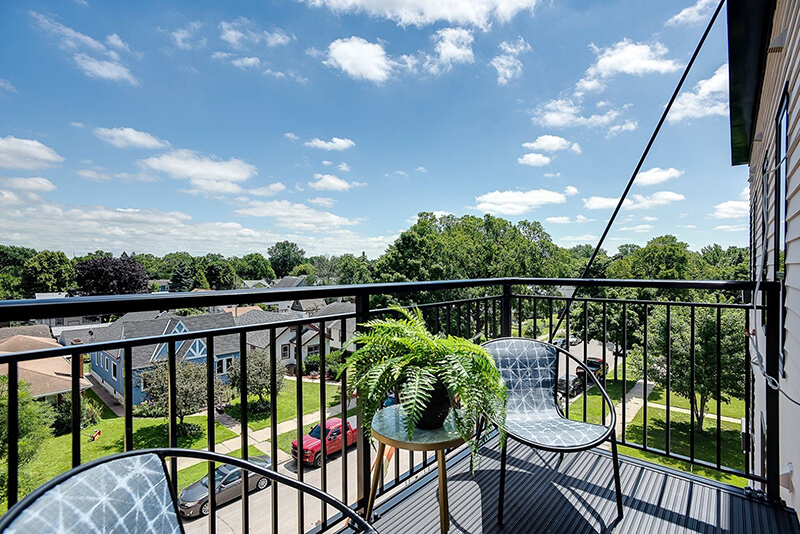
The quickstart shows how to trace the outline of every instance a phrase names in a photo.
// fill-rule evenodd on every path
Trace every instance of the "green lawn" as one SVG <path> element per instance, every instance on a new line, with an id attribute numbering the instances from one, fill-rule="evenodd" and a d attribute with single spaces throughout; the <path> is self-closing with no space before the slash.
<path id="1" fill-rule="evenodd" d="M 691 465 L 687 462 L 676 460 L 626 447 L 621 447 L 623 453 L 629 455 L 730 484 L 745 487 L 749 481 L 741 477 L 723 474 L 715 470 Z M 721 464 L 730 468 L 744 470 L 745 457 L 741 450 L 740 424 L 722 421 L 721 426 Z M 671 453 L 690 456 L 690 415 L 672 412 L 670 429 Z M 716 463 L 716 421 L 706 417 L 703 424 L 704 432 L 695 432 L 695 458 L 712 463 Z M 648 447 L 664 450 L 666 433 L 666 411 L 649 407 L 647 429 Z M 643 409 L 636 416 L 627 427 L 625 440 L 642 445 L 643 426 Z"/>
<path id="2" fill-rule="evenodd" d="M 49 438 L 43 442 L 35 459 L 24 468 L 25 475 L 30 478 L 31 489 L 37 487 L 46 481 L 71 468 L 71 434 Z M 81 459 L 83 463 L 124 450 L 124 417 L 116 417 L 103 420 L 94 426 L 81 431 Z M 161 418 L 134 418 L 134 447 L 138 449 L 168 446 L 167 421 Z M 203 432 L 194 438 L 178 438 L 178 447 L 199 449 L 207 446 L 206 426 L 207 420 L 205 416 L 188 416 L 185 421 L 201 425 Z M 236 437 L 234 433 L 220 424 L 216 424 L 215 437 L 217 443 Z M 96 428 L 102 431 L 101 438 L 89 443 L 88 438 Z"/>
<path id="3" fill-rule="evenodd" d="M 296 382 L 292 380 L 286 380 L 282 389 L 277 398 L 277 419 L 278 423 L 295 418 L 297 413 L 296 406 Z M 302 386 L 303 394 L 303 409 L 304 415 L 320 410 L 320 385 L 316 383 L 303 382 Z M 270 413 L 267 411 L 262 413 L 248 413 L 248 426 L 253 430 L 258 430 L 271 426 Z M 329 383 L 326 387 L 326 400 L 329 407 L 336 405 L 338 400 L 338 385 Z M 241 417 L 240 399 L 236 398 L 232 402 L 231 408 L 227 409 L 225 413 L 240 421 Z M 250 403 L 255 403 L 258 399 L 257 395 L 252 395 L 247 398 Z"/>
<path id="4" fill-rule="evenodd" d="M 101 417 L 103 420 L 108 419 L 112 419 L 118 417 L 100 398 L 92 389 L 87 389 L 85 393 L 86 398 L 90 399 L 99 404 L 102 410 L 102 414 Z"/>
<path id="5" fill-rule="evenodd" d="M 586 421 L 594 423 L 602 423 L 603 400 L 598 388 L 592 387 L 586 391 Z M 622 400 L 623 380 L 613 380 L 613 371 L 607 379 L 606 386 L 606 390 L 613 404 L 617 406 Z M 575 420 L 583 420 L 583 396 L 571 401 L 569 413 L 569 418 Z M 626 381 L 627 383 L 627 392 L 635 385 L 636 381 L 630 379 Z M 608 418 L 609 409 L 606 405 L 606 418 Z"/>
<path id="6" fill-rule="evenodd" d="M 204 477 L 208 472 L 208 463 L 204 461 L 192 466 L 182 469 L 178 471 L 178 493 L 190 485 Z M 263 455 L 265 454 L 253 445 L 248 446 L 248 456 L 251 457 Z M 241 449 L 226 454 L 237 458 L 241 458 Z M 222 464 L 217 464 L 216 467 Z"/>
<path id="7" fill-rule="evenodd" d="M 745 414 L 745 401 L 732 398 L 730 403 L 721 402 L 720 407 L 723 416 L 735 418 L 742 418 Z M 654 402 L 660 404 L 666 405 L 666 390 L 657 385 L 653 390 L 648 398 L 648 402 Z M 690 402 L 688 398 L 683 397 L 671 392 L 670 399 L 670 403 L 671 407 L 686 409 L 690 409 Z M 712 400 L 707 403 L 707 413 L 717 415 L 717 402 Z"/>

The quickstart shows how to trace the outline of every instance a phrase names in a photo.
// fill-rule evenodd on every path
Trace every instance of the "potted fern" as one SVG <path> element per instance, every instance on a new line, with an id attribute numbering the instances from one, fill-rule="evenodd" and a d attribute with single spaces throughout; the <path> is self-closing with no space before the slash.
<path id="1" fill-rule="evenodd" d="M 357 391 L 362 407 L 365 434 L 369 437 L 374 416 L 389 395 L 399 391 L 399 401 L 406 414 L 405 424 L 408 437 L 412 439 L 415 428 L 440 428 L 451 410 L 459 433 L 475 454 L 479 445 L 474 438 L 475 428 L 483 415 L 494 417 L 494 423 L 503 429 L 505 410 L 506 388 L 491 356 L 485 349 L 464 338 L 431 334 L 419 309 L 408 310 L 400 307 L 392 307 L 399 317 L 375 319 L 364 324 L 365 329 L 357 333 L 350 342 L 358 347 L 347 359 L 343 367 L 348 373 L 350 393 Z"/>

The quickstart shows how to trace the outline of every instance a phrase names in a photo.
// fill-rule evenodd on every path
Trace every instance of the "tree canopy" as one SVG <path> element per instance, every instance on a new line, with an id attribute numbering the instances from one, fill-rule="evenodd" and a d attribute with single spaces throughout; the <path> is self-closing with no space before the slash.
<path id="1" fill-rule="evenodd" d="M 144 293 L 150 290 L 147 273 L 144 267 L 133 258 L 117 258 L 105 256 L 100 256 L 78 262 L 75 266 L 76 280 L 80 293 L 87 295 L 106 295 Z"/>
<path id="2" fill-rule="evenodd" d="M 268 248 L 269 260 L 276 276 L 280 278 L 287 276 L 294 268 L 304 262 L 305 258 L 305 251 L 295 243 L 288 241 L 281 241 Z"/>

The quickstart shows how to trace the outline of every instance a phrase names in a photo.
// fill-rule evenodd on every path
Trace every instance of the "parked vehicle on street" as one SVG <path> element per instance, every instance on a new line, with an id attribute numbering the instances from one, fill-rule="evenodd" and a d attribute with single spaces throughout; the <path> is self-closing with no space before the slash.
<path id="1" fill-rule="evenodd" d="M 205 516 L 209 514 L 209 491 L 208 476 L 206 475 L 200 480 L 190 485 L 181 492 L 178 499 L 178 509 L 181 515 L 185 517 Z M 215 479 L 214 484 L 217 504 L 221 505 L 241 496 L 242 469 L 229 465 L 222 465 L 215 470 Z M 249 491 L 260 490 L 265 488 L 270 484 L 270 480 L 252 472 L 248 472 Z M 248 458 L 251 463 L 267 469 L 271 466 L 270 456 L 262 455 Z"/>
<path id="2" fill-rule="evenodd" d="M 558 392 L 562 393 L 567 392 L 569 397 L 573 397 L 582 391 L 583 383 L 583 378 L 571 374 L 569 375 L 563 375 L 558 379 L 557 386 Z"/>
<path id="3" fill-rule="evenodd" d="M 310 464 L 321 468 L 322 462 L 323 430 L 318 423 L 303 438 L 302 448 L 303 446 L 302 459 L 303 463 Z M 325 450 L 327 455 L 337 452 L 342 450 L 343 443 L 342 430 L 342 420 L 339 418 L 326 419 L 326 428 L 324 435 Z M 355 423 L 348 420 L 345 423 L 346 447 L 355 444 L 357 437 L 357 431 L 355 427 Z M 298 444 L 296 439 L 292 443 L 292 457 L 298 460 Z"/>
<path id="4" fill-rule="evenodd" d="M 557 347 L 561 348 L 565 348 L 566 342 L 565 338 L 561 337 L 558 337 L 553 339 L 552 344 Z"/>
<path id="5" fill-rule="evenodd" d="M 608 362 L 603 362 L 601 358 L 594 357 L 590 357 L 585 361 L 586 365 L 590 370 L 598 379 L 602 379 L 602 377 L 608 373 L 609 367 Z M 582 379 L 584 378 L 584 369 L 580 367 L 576 371 L 577 376 Z"/>

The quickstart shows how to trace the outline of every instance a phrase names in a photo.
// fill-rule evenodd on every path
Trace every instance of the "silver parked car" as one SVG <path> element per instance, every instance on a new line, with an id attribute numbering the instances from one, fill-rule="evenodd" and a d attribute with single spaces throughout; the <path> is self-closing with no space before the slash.
<path id="1" fill-rule="evenodd" d="M 178 508 L 181 515 L 185 517 L 192 517 L 209 514 L 208 491 L 208 476 L 206 475 L 200 480 L 190 485 L 180 493 L 178 501 Z M 216 504 L 221 505 L 241 496 L 241 485 L 242 473 L 240 468 L 229 465 L 222 465 L 215 470 Z M 248 472 L 249 491 L 264 489 L 270 484 L 270 480 L 252 472 Z M 248 458 L 247 460 L 260 467 L 267 468 L 271 467 L 271 459 L 265 455 Z"/>

